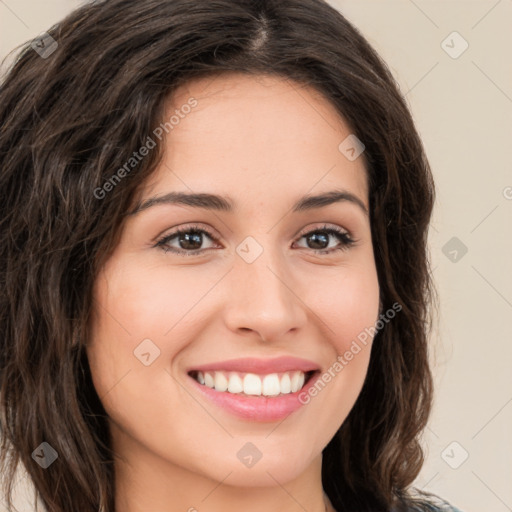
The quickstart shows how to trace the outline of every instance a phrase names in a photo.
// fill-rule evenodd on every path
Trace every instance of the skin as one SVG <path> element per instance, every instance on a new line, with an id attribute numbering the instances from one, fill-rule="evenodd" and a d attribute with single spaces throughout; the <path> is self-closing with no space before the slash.
<path id="1" fill-rule="evenodd" d="M 357 196 L 368 210 L 368 187 L 363 156 L 350 162 L 337 147 L 352 131 L 332 105 L 315 90 L 281 78 L 265 76 L 252 77 L 235 73 L 193 81 L 174 92 L 166 119 L 192 96 L 199 102 L 166 136 L 164 160 L 139 191 L 142 200 L 174 191 L 213 193 L 230 197 L 237 205 L 233 213 L 169 204 L 156 205 L 126 218 L 119 243 L 97 277 L 94 290 L 93 334 L 87 349 L 94 385 L 109 416 L 116 459 L 116 500 L 117 512 L 255 511 L 323 512 L 325 508 L 321 477 L 322 451 L 350 412 L 362 388 L 370 359 L 371 341 L 309 403 L 279 422 L 259 422 L 241 419 L 201 396 L 184 370 L 192 366 L 241 357 L 267 358 L 288 355 L 314 360 L 325 373 L 366 327 L 374 326 L 379 314 L 379 289 L 368 215 L 357 205 L 347 200 L 305 212 L 291 213 L 292 206 L 300 197 L 342 188 Z M 204 253 L 184 257 L 154 246 L 159 238 L 192 224 L 211 231 L 215 239 L 205 236 L 195 246 Z M 322 247 L 303 234 L 323 228 L 324 223 L 348 232 L 357 242 L 349 249 L 317 255 L 314 249 L 339 247 L 340 240 L 331 234 Z M 142 340 L 150 338 L 161 354 L 147 367 L 133 353 Z M 235 251 L 248 235 L 254 238 L 264 251 L 250 264 Z M 251 469 L 240 462 L 236 453 L 249 441 L 263 454 Z M 176 236 L 167 246 L 186 251 L 188 246 Z"/>

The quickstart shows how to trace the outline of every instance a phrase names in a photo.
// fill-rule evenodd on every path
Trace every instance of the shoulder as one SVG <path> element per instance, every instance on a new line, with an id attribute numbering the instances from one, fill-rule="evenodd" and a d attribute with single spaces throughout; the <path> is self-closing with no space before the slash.
<path id="1" fill-rule="evenodd" d="M 446 501 L 438 499 L 435 503 L 428 504 L 425 508 L 421 510 L 425 512 L 462 512 L 461 510 L 455 507 Z M 416 512 L 416 510 L 419 512 L 420 509 L 415 509 L 411 509 L 411 512 Z"/>
<path id="2" fill-rule="evenodd" d="M 430 510 L 432 512 L 462 512 L 461 510 L 457 508 L 446 502 L 441 506 L 434 505 Z"/>
<path id="3" fill-rule="evenodd" d="M 432 499 L 411 505 L 406 508 L 407 512 L 464 512 L 452 505 L 448 502 L 438 497 L 434 501 Z M 398 512 L 398 509 L 394 509 L 390 512 Z"/>

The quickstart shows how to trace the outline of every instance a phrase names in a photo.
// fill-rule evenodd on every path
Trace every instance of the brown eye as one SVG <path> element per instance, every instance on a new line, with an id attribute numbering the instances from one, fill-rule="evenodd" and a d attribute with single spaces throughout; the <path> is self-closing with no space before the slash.
<path id="1" fill-rule="evenodd" d="M 197 256 L 213 248 L 213 247 L 202 248 L 206 237 L 212 241 L 217 241 L 212 233 L 202 228 L 193 226 L 179 229 L 163 237 L 157 242 L 156 246 L 167 252 L 171 252 L 183 256 Z M 351 237 L 348 232 L 336 227 L 331 227 L 327 225 L 319 229 L 313 230 L 303 234 L 299 239 L 306 239 L 307 248 L 318 254 L 329 254 L 341 250 L 347 250 L 356 243 Z M 338 239 L 338 245 L 329 247 L 329 242 L 334 239 Z"/>
<path id="2" fill-rule="evenodd" d="M 310 231 L 302 235 L 300 238 L 305 238 L 308 248 L 313 249 L 315 253 L 322 254 L 326 254 L 341 250 L 346 250 L 352 246 L 355 242 L 346 231 L 332 227 L 324 226 L 323 228 Z M 329 242 L 332 237 L 336 238 L 339 242 L 338 246 L 330 247 L 329 249 Z"/>
<path id="3" fill-rule="evenodd" d="M 210 248 L 205 249 L 201 248 L 205 236 L 211 240 L 215 240 L 212 234 L 204 229 L 192 227 L 189 228 L 179 229 L 172 233 L 165 236 L 157 242 L 156 246 L 160 247 L 166 252 L 171 252 L 182 255 L 196 255 L 209 249 Z M 173 247 L 169 244 L 175 239 L 178 247 Z"/>

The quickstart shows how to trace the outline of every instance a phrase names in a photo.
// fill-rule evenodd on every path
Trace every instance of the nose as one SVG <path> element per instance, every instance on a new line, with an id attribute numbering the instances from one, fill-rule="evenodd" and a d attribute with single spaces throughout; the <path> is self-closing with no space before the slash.
<path id="1" fill-rule="evenodd" d="M 281 255 L 271 255 L 269 251 L 265 251 L 253 262 L 249 263 L 236 255 L 234 267 L 229 274 L 228 290 L 228 296 L 225 313 L 225 322 L 230 330 L 239 334 L 248 331 L 254 331 L 263 341 L 270 342 L 283 339 L 289 332 L 300 330 L 305 324 L 307 320 L 307 307 L 304 301 L 303 292 L 287 266 Z"/>

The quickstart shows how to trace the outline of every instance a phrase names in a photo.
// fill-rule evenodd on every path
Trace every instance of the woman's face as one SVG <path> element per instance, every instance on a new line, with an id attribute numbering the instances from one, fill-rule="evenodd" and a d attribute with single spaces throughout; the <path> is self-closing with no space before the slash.
<path id="1" fill-rule="evenodd" d="M 276 485 L 269 474 L 285 483 L 314 467 L 319 470 L 322 450 L 342 424 L 358 397 L 367 371 L 372 341 L 366 330 L 377 322 L 379 311 L 379 289 L 370 231 L 368 191 L 363 158 L 350 149 L 350 130 L 331 105 L 314 90 L 283 79 L 231 74 L 192 82 L 177 90 L 165 121 L 171 119 L 161 141 L 152 133 L 152 141 L 166 145 L 163 162 L 143 186 L 139 211 L 127 217 L 120 242 L 95 281 L 92 335 L 87 351 L 95 388 L 110 418 L 114 447 L 133 468 L 148 465 L 205 477 L 245 486 Z M 303 202 L 306 198 L 336 191 L 346 194 L 333 200 Z M 209 194 L 201 199 L 173 202 L 171 194 Z"/>

